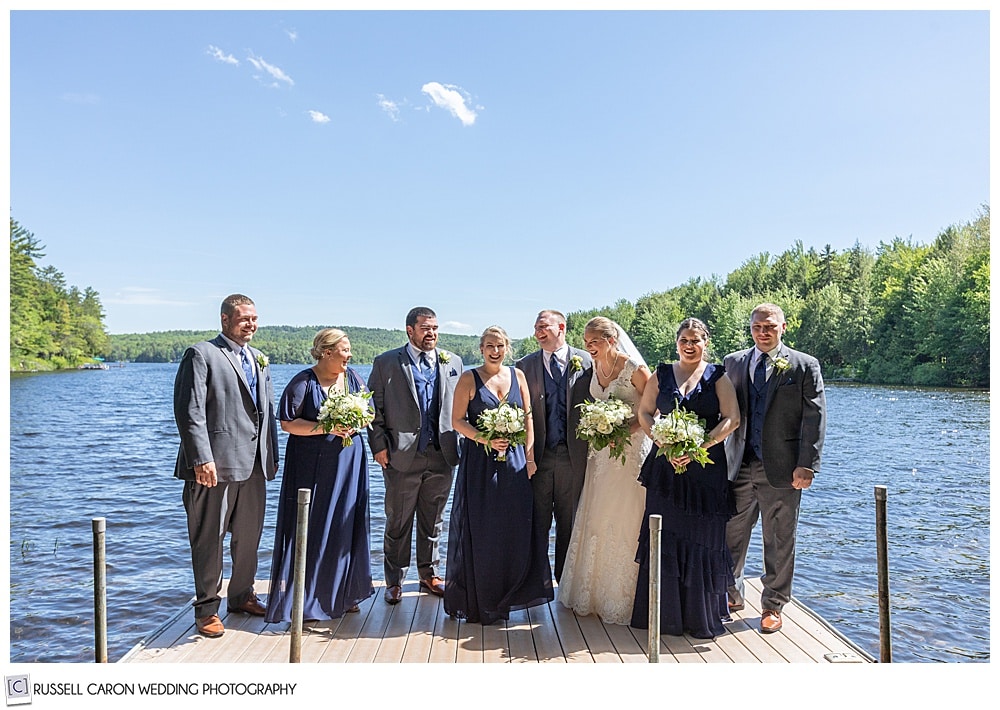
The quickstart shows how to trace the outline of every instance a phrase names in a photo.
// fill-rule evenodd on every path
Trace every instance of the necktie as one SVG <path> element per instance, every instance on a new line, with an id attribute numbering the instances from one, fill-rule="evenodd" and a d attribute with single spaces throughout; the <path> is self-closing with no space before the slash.
<path id="1" fill-rule="evenodd" d="M 766 387 L 766 369 L 767 355 L 761 354 L 758 359 L 754 373 L 753 382 L 754 388 L 759 392 L 763 392 Z"/>
<path id="2" fill-rule="evenodd" d="M 427 372 L 431 366 L 426 352 L 422 352 L 420 356 L 420 367 L 422 372 Z"/>
<path id="3" fill-rule="evenodd" d="M 246 347 L 241 350 L 241 361 L 243 370 L 245 374 L 247 383 L 249 387 L 253 401 L 256 405 L 256 383 L 255 372 Z"/>
<path id="4" fill-rule="evenodd" d="M 558 381 L 562 375 L 562 371 L 559 363 L 554 354 L 550 358 L 550 368 L 553 379 Z"/>

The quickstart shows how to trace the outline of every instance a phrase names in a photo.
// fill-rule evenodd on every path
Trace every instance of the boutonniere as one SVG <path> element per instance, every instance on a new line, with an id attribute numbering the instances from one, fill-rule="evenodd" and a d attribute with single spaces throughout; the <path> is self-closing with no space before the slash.
<path id="1" fill-rule="evenodd" d="M 780 356 L 773 360 L 773 365 L 775 369 L 779 372 L 783 372 L 791 368 L 790 363 L 788 359 L 784 356 Z"/>
<path id="2" fill-rule="evenodd" d="M 256 357 L 256 361 L 259 367 L 262 369 L 266 368 L 269 364 L 269 360 L 266 355 L 262 353 L 258 353 Z"/>
<path id="3" fill-rule="evenodd" d="M 583 365 L 581 357 L 575 355 L 570 358 L 570 368 L 571 372 L 578 372 L 583 369 Z"/>
<path id="4" fill-rule="evenodd" d="M 451 355 L 445 351 L 438 351 L 438 362 L 441 364 L 448 364 L 451 359 Z"/>

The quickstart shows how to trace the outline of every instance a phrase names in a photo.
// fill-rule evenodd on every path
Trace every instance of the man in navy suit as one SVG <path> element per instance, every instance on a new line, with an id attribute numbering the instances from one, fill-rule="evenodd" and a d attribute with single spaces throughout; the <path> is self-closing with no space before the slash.
<path id="1" fill-rule="evenodd" d="M 763 303 L 752 310 L 750 328 L 755 347 L 725 356 L 724 367 L 735 387 L 740 405 L 740 426 L 724 443 L 737 511 L 727 524 L 727 542 L 734 564 L 735 585 L 729 589 L 729 609 L 736 611 L 744 608 L 744 567 L 751 535 L 757 520 L 761 519 L 764 567 L 760 631 L 769 634 L 782 628 L 781 610 L 791 597 L 797 521 L 802 491 L 809 488 L 819 467 L 825 435 L 825 392 L 818 360 L 781 343 L 787 327 L 783 310 L 775 304 Z"/>
<path id="2" fill-rule="evenodd" d="M 198 633 L 211 638 L 223 635 L 224 627 L 218 614 L 223 571 L 224 537 L 229 531 L 232 568 L 227 594 L 227 611 L 263 616 L 266 610 L 253 592 L 265 507 L 265 481 L 274 479 L 278 465 L 278 445 L 273 389 L 266 357 L 248 344 L 257 329 L 257 315 L 254 303 L 248 296 L 233 294 L 224 299 L 221 306 L 221 334 L 212 340 L 197 343 L 186 350 L 179 365 L 174 384 L 174 415 L 181 440 L 174 475 L 184 481 L 183 499 L 187 520 L 196 594 L 193 604 Z"/>

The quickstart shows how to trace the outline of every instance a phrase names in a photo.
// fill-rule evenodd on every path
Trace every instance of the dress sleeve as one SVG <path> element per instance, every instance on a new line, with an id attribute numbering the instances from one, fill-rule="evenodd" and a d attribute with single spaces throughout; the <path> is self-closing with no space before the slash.
<path id="1" fill-rule="evenodd" d="M 290 421 L 301 418 L 306 395 L 309 390 L 309 382 L 308 371 L 303 371 L 292 378 L 285 388 L 279 401 L 278 418 L 282 421 Z"/>
<path id="2" fill-rule="evenodd" d="M 714 387 L 715 383 L 725 374 L 725 369 L 722 365 L 716 364 L 709 364 L 706 368 L 703 378 L 706 384 Z"/>

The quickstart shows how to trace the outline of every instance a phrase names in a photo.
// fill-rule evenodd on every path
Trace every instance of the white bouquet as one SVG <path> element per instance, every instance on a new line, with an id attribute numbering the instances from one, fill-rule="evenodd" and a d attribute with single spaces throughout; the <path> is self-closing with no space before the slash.
<path id="1" fill-rule="evenodd" d="M 577 430 L 577 437 L 588 441 L 595 450 L 599 451 L 611 446 L 611 458 L 618 458 L 624 464 L 627 453 L 626 448 L 631 442 L 628 422 L 632 414 L 632 409 L 630 405 L 611 396 L 608 400 L 586 401 L 576 406 L 581 410 L 581 418 Z"/>
<path id="2" fill-rule="evenodd" d="M 336 429 L 351 429 L 358 431 L 366 427 L 373 421 L 375 413 L 369 401 L 372 396 L 372 392 L 332 392 L 322 404 L 316 428 L 321 429 L 327 434 Z M 341 435 L 343 447 L 348 447 L 354 443 L 349 435 Z"/>
<path id="3" fill-rule="evenodd" d="M 653 440 L 659 448 L 657 455 L 669 458 L 677 458 L 686 454 L 694 461 L 700 463 L 703 467 L 707 463 L 714 463 L 708 456 L 708 452 L 702 445 L 705 441 L 705 421 L 675 402 L 675 408 L 667 414 L 659 417 L 655 420 L 651 430 Z M 680 474 L 686 471 L 686 465 L 675 466 L 675 473 Z"/>
<path id="4" fill-rule="evenodd" d="M 480 414 L 477 423 L 478 430 L 484 434 L 486 438 L 484 445 L 487 450 L 491 450 L 489 439 L 504 439 L 512 446 L 523 445 L 526 441 L 527 433 L 525 428 L 526 424 L 526 414 L 525 410 L 502 399 L 498 407 L 486 410 Z M 499 452 L 496 461 L 506 461 L 506 452 Z"/>

